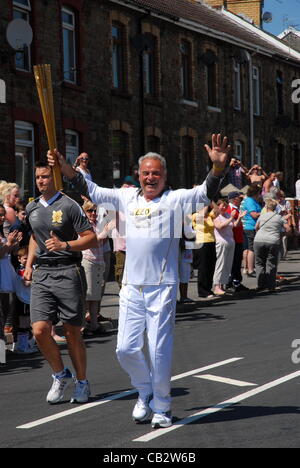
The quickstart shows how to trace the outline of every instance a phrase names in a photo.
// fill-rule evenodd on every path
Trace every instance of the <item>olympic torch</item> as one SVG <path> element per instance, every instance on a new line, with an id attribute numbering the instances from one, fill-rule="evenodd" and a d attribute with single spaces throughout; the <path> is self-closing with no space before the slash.
<path id="1" fill-rule="evenodd" d="M 33 66 L 34 74 L 41 108 L 48 142 L 49 148 L 55 158 L 53 151 L 57 146 L 55 124 L 54 109 L 52 85 L 51 72 L 51 66 L 47 63 L 42 65 L 37 65 Z M 63 186 L 61 173 L 58 161 L 56 159 L 53 169 L 53 175 L 55 187 L 57 191 L 63 190 Z"/>

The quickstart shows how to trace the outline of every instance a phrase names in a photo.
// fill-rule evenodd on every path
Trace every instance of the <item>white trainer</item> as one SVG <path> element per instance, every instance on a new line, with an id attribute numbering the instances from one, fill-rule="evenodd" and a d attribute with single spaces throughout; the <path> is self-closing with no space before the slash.
<path id="1" fill-rule="evenodd" d="M 172 424 L 172 418 L 171 411 L 167 411 L 169 412 L 154 413 L 153 417 L 151 422 L 152 428 L 166 428 L 171 426 Z"/>
<path id="2" fill-rule="evenodd" d="M 75 387 L 70 403 L 85 403 L 89 400 L 90 392 L 90 388 L 89 383 L 88 381 L 84 382 L 79 382 L 81 381 L 76 380 L 75 385 Z"/>
<path id="3" fill-rule="evenodd" d="M 152 394 L 147 396 L 145 400 L 144 400 L 139 397 L 137 401 L 133 410 L 132 417 L 134 421 L 138 423 L 143 422 L 147 420 L 149 420 L 152 415 L 152 411 L 149 405 L 149 403 L 152 398 Z"/>
<path id="4" fill-rule="evenodd" d="M 48 403 L 53 404 L 60 402 L 63 399 L 65 390 L 74 380 L 74 378 L 72 374 L 69 369 L 65 369 L 65 373 L 63 377 L 59 378 L 55 375 L 52 375 L 53 379 L 53 383 L 51 388 L 48 393 L 46 399 Z"/>

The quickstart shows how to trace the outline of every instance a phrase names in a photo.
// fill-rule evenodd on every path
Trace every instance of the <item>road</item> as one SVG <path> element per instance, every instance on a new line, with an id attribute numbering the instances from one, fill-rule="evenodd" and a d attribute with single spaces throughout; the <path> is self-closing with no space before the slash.
<path id="1" fill-rule="evenodd" d="M 300 365 L 300 333 L 299 320 L 300 282 L 281 286 L 281 290 L 274 294 L 260 293 L 208 302 L 198 301 L 194 304 L 178 307 L 175 331 L 175 341 L 172 386 L 174 424 L 170 430 L 152 430 L 149 424 L 134 424 L 130 419 L 136 396 L 127 376 L 120 367 L 115 356 L 116 332 L 86 339 L 88 358 L 88 376 L 91 384 L 92 394 L 91 402 L 81 406 L 70 405 L 67 400 L 57 405 L 49 406 L 45 399 L 51 380 L 49 367 L 40 354 L 25 356 L 9 354 L 7 365 L 1 367 L 1 409 L 0 448 L 38 448 L 68 448 L 143 449 L 164 450 L 168 448 L 194 449 L 217 447 L 300 447 Z M 110 296 L 110 304 L 117 308 L 117 294 Z M 61 348 L 66 364 L 70 365 L 64 344 Z M 190 286 L 192 294 L 195 287 L 195 279 Z"/>

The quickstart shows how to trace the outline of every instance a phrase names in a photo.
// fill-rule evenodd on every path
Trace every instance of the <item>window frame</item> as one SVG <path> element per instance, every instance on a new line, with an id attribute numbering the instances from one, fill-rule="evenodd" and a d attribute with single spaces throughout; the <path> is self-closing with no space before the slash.
<path id="1" fill-rule="evenodd" d="M 234 141 L 234 157 L 238 159 L 242 162 L 243 161 L 244 153 L 244 142 L 241 140 L 237 140 L 239 139 L 235 140 Z"/>
<path id="2" fill-rule="evenodd" d="M 130 134 L 120 129 L 118 130 L 112 130 L 112 136 L 111 134 L 112 140 L 111 149 L 112 153 L 113 175 L 112 173 L 114 183 L 121 185 L 126 175 L 129 173 L 130 157 L 129 147 L 130 143 Z M 115 137 L 120 137 L 123 141 L 121 142 L 123 146 L 120 149 L 119 154 L 116 154 L 114 145 L 114 141 L 113 141 Z M 119 173 L 118 177 L 114 177 L 114 165 L 115 161 L 119 163 Z"/>
<path id="3" fill-rule="evenodd" d="M 253 115 L 257 116 L 261 116 L 262 112 L 261 105 L 261 78 L 260 69 L 257 65 L 253 65 L 252 70 L 252 77 L 253 97 Z"/>
<path id="4" fill-rule="evenodd" d="M 284 115 L 284 85 L 283 74 L 281 70 L 276 70 L 276 112 L 278 116 L 280 115 Z"/>
<path id="5" fill-rule="evenodd" d="M 27 181 L 28 191 L 28 197 L 33 196 L 34 198 L 36 192 L 35 183 L 34 165 L 35 161 L 35 127 L 33 123 L 26 121 L 15 120 L 14 125 L 15 137 L 14 141 L 15 155 L 15 166 L 17 169 L 17 163 L 16 158 L 17 154 L 16 150 L 17 146 L 22 146 L 27 148 L 31 148 L 31 175 L 29 172 L 30 168 L 28 165 L 27 170 L 28 179 L 29 180 L 25 181 L 25 163 L 23 164 L 22 173 L 23 180 L 20 184 L 18 180 L 16 181 L 20 187 L 20 191 L 23 199 L 24 195 L 25 184 Z M 16 129 L 31 131 L 32 138 L 29 140 L 18 139 L 16 136 Z M 15 174 L 16 178 L 17 180 L 17 174 Z"/>
<path id="6" fill-rule="evenodd" d="M 206 64 L 207 84 L 207 93 L 208 105 L 210 108 L 217 109 L 219 108 L 219 104 L 218 85 L 217 62 L 215 62 L 210 64 Z"/>
<path id="7" fill-rule="evenodd" d="M 284 169 L 285 164 L 286 146 L 284 143 L 278 142 L 277 145 L 277 163 L 278 171 L 283 172 L 285 172 L 285 167 Z"/>
<path id="8" fill-rule="evenodd" d="M 193 100 L 192 73 L 192 45 L 190 41 L 185 39 L 181 39 L 180 44 L 180 76 L 181 98 L 188 100 Z M 187 50 L 185 52 L 183 49 L 184 46 L 187 46 Z"/>
<path id="9" fill-rule="evenodd" d="M 261 167 L 263 163 L 262 158 L 263 154 L 263 150 L 262 146 L 258 145 L 256 145 L 255 148 L 255 164 L 259 165 Z"/>
<path id="10" fill-rule="evenodd" d="M 74 130 L 70 129 L 65 129 L 65 140 L 67 140 L 67 135 L 75 136 L 76 140 L 76 144 L 75 146 L 66 144 L 65 147 L 65 152 L 66 160 L 73 166 L 78 155 L 79 155 L 80 141 L 80 136 L 78 132 Z M 68 157 L 71 153 L 72 152 L 75 156 L 74 160 L 72 157 Z M 76 151 L 72 151 L 73 149 Z"/>
<path id="11" fill-rule="evenodd" d="M 77 30 L 76 11 L 69 7 L 63 5 L 61 8 L 61 15 L 62 37 L 63 61 L 63 82 L 70 83 L 75 85 L 78 84 L 78 73 L 77 69 L 78 65 L 77 44 Z M 65 69 L 66 65 L 65 46 L 64 31 L 72 31 L 72 39 L 73 65 L 75 66 Z M 73 24 L 71 25 L 68 23 L 64 22 L 63 17 L 64 12 L 72 16 L 73 20 Z M 73 74 L 73 78 L 66 78 L 66 73 Z M 68 41 L 68 63 L 70 62 L 69 45 Z"/>
<path id="12" fill-rule="evenodd" d="M 116 90 L 125 91 L 126 87 L 125 66 L 125 44 L 124 40 L 125 30 L 125 25 L 117 21 L 112 21 L 111 26 L 112 55 L 112 87 Z M 118 37 L 116 38 L 113 33 L 114 28 L 118 30 Z"/>
<path id="13" fill-rule="evenodd" d="M 161 139 L 160 137 L 153 134 L 147 135 L 146 142 L 147 152 L 152 152 L 160 154 L 161 144 Z M 154 143 L 153 145 L 152 147 L 152 143 Z"/>
<path id="14" fill-rule="evenodd" d="M 152 34 L 146 33 L 148 37 L 151 37 L 151 42 L 149 39 L 149 43 L 152 42 L 152 46 L 148 46 L 143 52 L 143 63 L 144 85 L 144 93 L 146 96 L 155 97 L 157 96 L 157 38 Z"/>
<path id="15" fill-rule="evenodd" d="M 24 49 L 20 51 L 16 51 L 15 57 L 14 61 L 16 70 L 28 73 L 32 72 L 31 71 L 32 66 L 31 49 L 30 45 Z M 31 7 L 30 0 L 27 0 L 28 5 L 24 5 L 17 1 L 18 0 L 13 0 L 12 5 L 13 18 L 15 19 L 15 12 L 20 12 L 22 15 L 22 19 L 30 24 L 31 16 L 31 11 L 32 11 Z M 26 62 L 25 66 L 23 67 L 18 66 L 17 62 L 17 58 L 18 54 L 22 54 L 22 61 Z"/>
<path id="16" fill-rule="evenodd" d="M 22 4 L 22 3 L 17 0 L 13 0 L 13 7 L 15 6 L 21 9 L 31 11 L 31 7 L 30 0 L 25 0 L 27 1 L 27 5 Z"/>
<path id="17" fill-rule="evenodd" d="M 234 59 L 233 62 L 233 84 L 234 96 L 234 100 L 233 105 L 234 103 L 234 109 L 240 111 L 242 110 L 242 97 L 241 76 L 241 64 Z"/>

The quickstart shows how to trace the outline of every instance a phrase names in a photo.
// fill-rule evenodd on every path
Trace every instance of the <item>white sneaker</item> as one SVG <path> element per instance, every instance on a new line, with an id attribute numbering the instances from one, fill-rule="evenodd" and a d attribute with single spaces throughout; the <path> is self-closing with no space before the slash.
<path id="1" fill-rule="evenodd" d="M 171 411 L 167 411 L 169 412 L 154 413 L 153 417 L 151 422 L 152 428 L 166 428 L 171 426 L 172 424 L 172 418 Z"/>
<path id="2" fill-rule="evenodd" d="M 47 395 L 46 399 L 48 403 L 53 404 L 60 402 L 63 399 L 65 390 L 74 380 L 74 378 L 72 374 L 69 369 L 65 369 L 65 375 L 59 379 L 56 375 L 52 375 L 53 379 L 53 383 L 51 388 Z"/>
<path id="3" fill-rule="evenodd" d="M 144 400 L 139 397 L 137 401 L 133 410 L 132 417 L 135 422 L 140 423 L 138 422 L 143 422 L 149 419 L 150 419 L 151 415 L 152 415 L 152 411 L 149 405 L 149 403 L 152 398 L 152 394 L 147 396 L 145 400 Z"/>
<path id="4" fill-rule="evenodd" d="M 81 381 L 76 380 L 75 387 L 72 398 L 71 397 L 70 403 L 85 403 L 89 400 L 90 392 L 90 388 L 89 383 L 88 381 L 84 382 L 79 382 Z"/>

